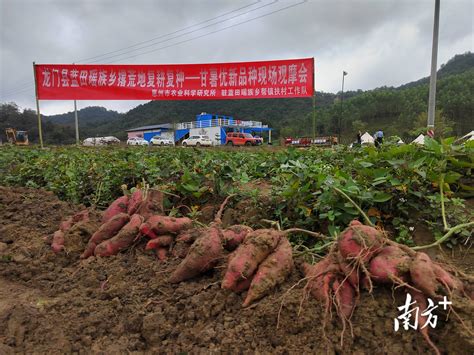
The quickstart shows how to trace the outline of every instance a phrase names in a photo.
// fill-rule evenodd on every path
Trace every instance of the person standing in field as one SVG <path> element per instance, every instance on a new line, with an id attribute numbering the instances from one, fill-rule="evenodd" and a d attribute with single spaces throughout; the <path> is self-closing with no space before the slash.
<path id="1" fill-rule="evenodd" d="M 374 135 L 375 145 L 376 147 L 380 147 L 383 142 L 383 137 L 384 135 L 382 130 L 378 130 Z"/>
<path id="2" fill-rule="evenodd" d="M 357 134 L 356 138 L 357 140 L 357 145 L 360 146 L 361 146 L 362 141 L 361 140 L 361 132 L 360 130 Z"/>

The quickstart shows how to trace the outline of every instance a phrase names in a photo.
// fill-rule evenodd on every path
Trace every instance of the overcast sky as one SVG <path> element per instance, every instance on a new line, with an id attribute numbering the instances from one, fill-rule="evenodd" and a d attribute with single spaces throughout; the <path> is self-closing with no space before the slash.
<path id="1" fill-rule="evenodd" d="M 382 86 L 397 86 L 429 75 L 430 69 L 434 6 L 434 0 L 373 0 L 369 1 L 355 0 L 264 0 L 228 1 L 206 0 L 0 0 L 1 55 L 0 60 L 0 101 L 16 102 L 20 107 L 35 108 L 32 63 L 89 63 L 94 60 L 103 63 L 198 63 L 316 57 L 316 87 L 317 91 L 336 92 L 340 90 L 342 71 L 350 73 L 345 80 L 345 90 L 370 89 Z M 438 67 L 456 54 L 474 50 L 474 0 L 441 0 Z M 145 101 L 80 101 L 78 107 L 97 105 L 124 112 Z M 49 115 L 73 110 L 73 101 L 40 101 L 41 112 Z M 111 52 L 115 52 L 106 56 L 84 60 Z M 130 47 L 144 41 L 149 42 Z"/>

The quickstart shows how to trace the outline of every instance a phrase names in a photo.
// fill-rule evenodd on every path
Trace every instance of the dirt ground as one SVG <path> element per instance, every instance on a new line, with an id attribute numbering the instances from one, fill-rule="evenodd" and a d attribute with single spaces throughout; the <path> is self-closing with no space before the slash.
<path id="1" fill-rule="evenodd" d="M 221 290 L 222 267 L 191 281 L 172 286 L 166 280 L 180 260 L 160 262 L 139 243 L 130 250 L 113 257 L 99 258 L 93 257 L 82 261 L 78 258 L 94 226 L 87 225 L 76 228 L 66 236 L 66 253 L 55 255 L 43 238 L 54 233 L 62 219 L 82 208 L 58 200 L 52 193 L 40 190 L 0 187 L 0 354 L 21 353 L 101 353 L 105 354 L 126 353 L 200 353 L 321 354 L 393 354 L 408 353 L 423 354 L 432 352 L 419 332 L 413 330 L 393 332 L 393 321 L 399 315 L 396 307 L 403 303 L 405 295 L 402 291 L 393 291 L 389 288 L 377 288 L 371 296 L 364 292 L 352 318 L 353 332 L 347 330 L 342 338 L 340 321 L 334 316 L 323 333 L 324 308 L 311 298 L 301 304 L 304 282 L 290 290 L 303 276 L 300 271 L 295 271 L 289 279 L 273 293 L 248 309 L 240 308 L 244 296 Z M 466 328 L 472 329 L 474 321 L 474 304 L 470 301 L 453 299 L 455 309 L 465 324 L 465 328 L 451 315 L 448 321 L 440 310 L 437 329 L 430 329 L 431 338 L 444 354 L 472 354 L 474 350 L 474 337 L 470 336 Z M 440 253 L 438 257 L 454 263 L 472 275 L 474 256 L 471 250 L 463 250 L 450 255 Z"/>

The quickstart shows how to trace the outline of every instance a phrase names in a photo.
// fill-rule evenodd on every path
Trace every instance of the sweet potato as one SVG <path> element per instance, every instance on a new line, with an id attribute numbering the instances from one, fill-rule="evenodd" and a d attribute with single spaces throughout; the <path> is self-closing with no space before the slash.
<path id="1" fill-rule="evenodd" d="M 438 296 L 436 293 L 439 285 L 438 284 L 436 276 L 434 269 L 434 265 L 432 261 L 428 255 L 422 252 L 418 252 L 413 259 L 410 266 L 410 274 L 413 285 L 415 287 L 426 295 L 433 298 L 437 298 Z"/>
<path id="2" fill-rule="evenodd" d="M 149 189 L 146 196 L 140 204 L 136 212 L 145 218 L 145 220 L 154 215 L 164 215 L 163 200 L 163 193 L 160 191 L 152 189 Z"/>
<path id="3" fill-rule="evenodd" d="M 380 250 L 380 251 L 370 262 L 369 270 L 372 279 L 377 282 L 382 283 L 393 283 L 397 280 L 402 281 L 406 281 L 406 275 L 410 268 L 411 258 L 402 250 L 396 246 L 386 246 Z"/>
<path id="4" fill-rule="evenodd" d="M 308 284 L 307 284 L 312 295 L 318 300 L 329 304 L 331 285 L 336 276 L 339 271 L 339 267 L 330 253 L 326 257 L 316 264 L 312 265 L 305 263 L 303 265 L 304 276 L 308 278 Z"/>
<path id="5" fill-rule="evenodd" d="M 116 235 L 126 223 L 128 223 L 130 219 L 129 215 L 125 213 L 119 213 L 110 219 L 106 222 L 93 234 L 88 243 L 85 250 L 81 256 L 81 259 L 87 258 L 93 255 L 95 250 L 96 246 L 105 240 L 109 239 Z"/>
<path id="6" fill-rule="evenodd" d="M 117 199 L 111 203 L 109 207 L 104 211 L 102 218 L 102 222 L 104 223 L 106 222 L 116 215 L 120 213 L 127 213 L 129 198 L 128 196 L 122 196 Z"/>
<path id="7" fill-rule="evenodd" d="M 149 241 L 148 242 L 145 248 L 145 250 L 156 249 L 164 247 L 168 247 L 173 243 L 174 239 L 172 236 L 168 235 L 166 236 L 160 236 Z"/>
<path id="8" fill-rule="evenodd" d="M 462 282 L 456 277 L 447 271 L 440 265 L 436 263 L 433 263 L 434 272 L 438 281 L 446 290 L 449 293 L 453 291 L 457 291 L 462 293 L 464 290 L 464 286 Z"/>
<path id="9" fill-rule="evenodd" d="M 268 294 L 275 286 L 283 282 L 293 269 L 294 265 L 292 254 L 292 248 L 287 238 L 281 238 L 274 252 L 269 255 L 258 267 L 258 269 L 251 283 L 250 288 L 242 307 L 247 307 L 253 302 Z"/>
<path id="10" fill-rule="evenodd" d="M 204 233 L 208 228 L 191 228 L 193 229 L 186 230 L 182 232 L 177 236 L 175 240 L 175 244 L 172 250 L 172 256 L 180 258 L 185 258 L 188 253 L 192 243 Z"/>
<path id="11" fill-rule="evenodd" d="M 332 291 L 334 292 L 337 306 L 336 308 L 340 317 L 344 320 L 346 319 L 350 319 L 355 306 L 355 293 L 354 289 L 348 281 L 343 281 L 339 279 L 335 279 L 334 283 L 332 285 Z"/>
<path id="12" fill-rule="evenodd" d="M 54 233 L 53 238 L 53 240 L 51 246 L 52 249 L 54 253 L 57 253 L 64 249 L 64 243 L 65 239 L 64 237 L 64 233 L 62 230 L 58 230 Z"/>
<path id="13" fill-rule="evenodd" d="M 245 291 L 248 290 L 251 284 L 254 277 L 254 275 L 252 275 L 252 276 L 244 280 L 239 281 L 231 290 L 232 291 L 236 293 L 240 293 Z"/>
<path id="14" fill-rule="evenodd" d="M 85 209 L 81 211 L 68 218 L 60 223 L 60 230 L 64 232 L 65 232 L 72 228 L 73 225 L 81 221 L 88 221 L 89 219 L 89 209 Z"/>
<path id="15" fill-rule="evenodd" d="M 149 217 L 147 221 L 148 224 L 155 233 L 159 235 L 168 234 L 178 234 L 182 231 L 191 228 L 192 224 L 192 220 L 186 217 L 177 218 L 166 216 L 154 215 Z"/>
<path id="16" fill-rule="evenodd" d="M 72 216 L 72 220 L 73 224 L 83 221 L 89 221 L 90 216 L 89 215 L 89 210 L 87 209 L 85 209 L 81 211 Z"/>
<path id="17" fill-rule="evenodd" d="M 192 278 L 214 267 L 222 256 L 223 250 L 221 242 L 222 236 L 221 230 L 218 228 L 209 227 L 204 234 L 193 243 L 187 255 L 170 277 L 169 282 L 176 283 Z"/>
<path id="18" fill-rule="evenodd" d="M 359 286 L 360 280 L 359 269 L 359 265 L 356 263 L 348 263 L 339 253 L 336 254 L 338 263 L 341 271 L 347 279 L 356 292 L 359 293 Z"/>
<path id="19" fill-rule="evenodd" d="M 275 248 L 284 235 L 282 232 L 271 229 L 261 229 L 254 231 L 247 236 L 243 244 L 240 245 L 235 252 L 234 256 L 230 261 L 222 283 L 222 288 L 227 289 L 232 289 L 239 281 L 247 279 L 254 273 L 258 266 Z"/>
<path id="20" fill-rule="evenodd" d="M 112 238 L 102 242 L 95 249 L 94 254 L 97 256 L 109 256 L 114 255 L 130 246 L 133 242 L 138 233 L 139 228 L 143 221 L 143 217 L 135 213 L 130 219 L 129 223 L 128 223 L 121 229 L 119 233 Z"/>
<path id="21" fill-rule="evenodd" d="M 142 190 L 138 189 L 131 194 L 129 201 L 127 209 L 127 214 L 131 215 L 135 214 L 140 206 L 143 200 L 143 194 Z"/>
<path id="22" fill-rule="evenodd" d="M 425 296 L 421 293 L 411 290 L 410 289 L 410 293 L 416 302 L 416 306 L 419 307 L 418 318 L 418 328 L 423 336 L 425 340 L 434 351 L 436 355 L 440 355 L 439 349 L 436 346 L 431 340 L 428 331 L 430 326 L 426 326 L 426 322 L 428 321 L 427 316 L 423 316 L 422 314 L 427 308 L 427 301 Z"/>
<path id="23" fill-rule="evenodd" d="M 244 241 L 245 237 L 253 231 L 253 229 L 247 226 L 243 225 L 233 225 L 223 231 L 224 243 L 225 248 L 230 251 L 235 249 Z"/>
<path id="24" fill-rule="evenodd" d="M 341 254 L 345 259 L 352 258 L 360 258 L 361 262 L 368 262 L 374 254 L 382 245 L 383 238 L 382 237 L 382 233 L 378 230 L 372 227 L 361 224 L 359 221 L 355 220 L 350 223 L 350 226 L 341 233 L 338 239 L 338 247 Z"/>
<path id="25" fill-rule="evenodd" d="M 158 237 L 158 235 L 151 229 L 150 225 L 146 222 L 142 223 L 139 229 L 140 234 L 146 236 L 151 239 L 154 239 Z"/>
<path id="26" fill-rule="evenodd" d="M 167 258 L 168 252 L 168 248 L 166 247 L 159 247 L 156 249 L 156 253 L 157 257 L 160 261 L 164 261 L 167 260 L 168 256 Z"/>
<path id="27" fill-rule="evenodd" d="M 187 230 L 186 230 L 182 232 L 176 237 L 176 241 L 179 242 L 183 242 L 191 244 L 198 238 L 203 234 L 206 229 L 207 228 L 195 228 Z"/>

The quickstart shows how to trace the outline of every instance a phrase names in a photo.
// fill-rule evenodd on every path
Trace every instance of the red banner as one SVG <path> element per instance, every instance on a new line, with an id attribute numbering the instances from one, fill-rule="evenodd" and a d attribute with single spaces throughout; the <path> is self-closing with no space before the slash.
<path id="1" fill-rule="evenodd" d="M 83 65 L 49 64 L 35 65 L 37 91 L 38 99 L 45 100 L 199 100 L 226 99 L 279 98 L 311 97 L 314 90 L 314 58 L 302 59 L 233 63 L 197 64 L 144 65 L 99 65 L 87 64 Z"/>

